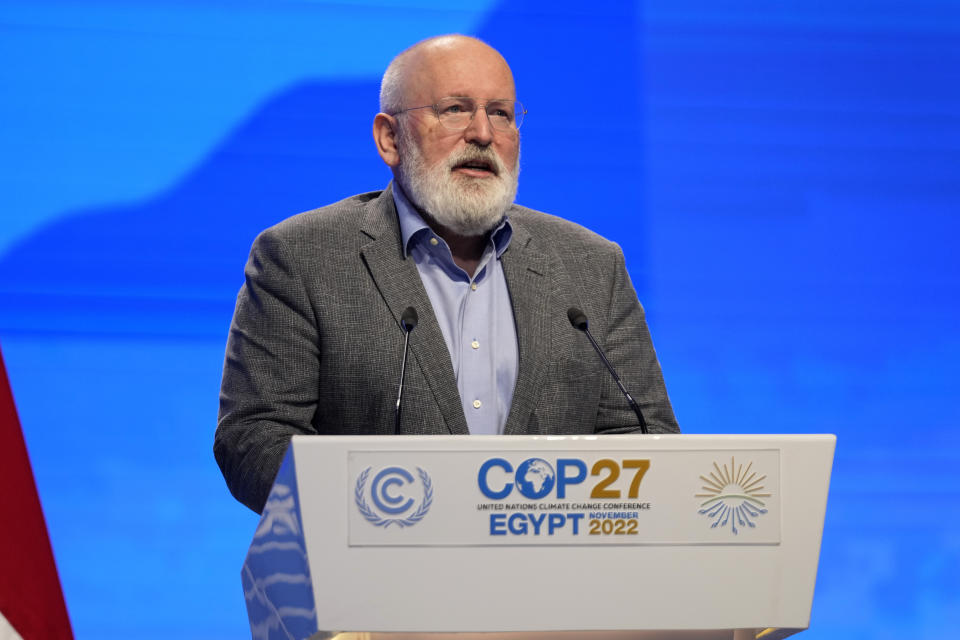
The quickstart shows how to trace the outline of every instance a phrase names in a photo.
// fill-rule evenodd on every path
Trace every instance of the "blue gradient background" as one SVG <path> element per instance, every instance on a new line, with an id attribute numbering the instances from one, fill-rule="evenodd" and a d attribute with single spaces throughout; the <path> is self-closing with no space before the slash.
<path id="1" fill-rule="evenodd" d="M 394 53 L 424 36 L 455 31 L 479 35 L 504 52 L 514 67 L 520 96 L 528 107 L 519 202 L 579 221 L 621 244 L 648 317 L 680 424 L 689 433 L 837 433 L 839 440 L 809 638 L 928 638 L 952 636 L 960 623 L 960 499 L 957 391 L 960 374 L 960 263 L 956 253 L 960 191 L 960 3 L 945 0 L 793 2 L 686 0 L 627 2 L 465 2 L 454 8 L 434 0 L 348 2 L 286 1 L 3 2 L 0 16 L 0 334 L 77 638 L 239 638 L 248 634 L 238 571 L 257 518 L 229 497 L 211 453 L 224 342 L 247 251 L 257 231 L 291 214 L 387 184 L 388 177 L 369 136 L 380 74 Z"/>

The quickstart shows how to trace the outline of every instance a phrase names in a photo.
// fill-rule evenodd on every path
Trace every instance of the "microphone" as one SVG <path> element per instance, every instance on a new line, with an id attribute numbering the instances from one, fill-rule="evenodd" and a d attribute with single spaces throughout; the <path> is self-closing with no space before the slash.
<path id="1" fill-rule="evenodd" d="M 576 307 L 570 307 L 567 312 L 568 319 L 573 327 L 578 330 L 585 333 L 590 342 L 600 357 L 626 399 L 628 403 L 636 415 L 639 422 L 641 433 L 648 434 L 646 422 L 639 408 L 634 399 L 626 389 L 622 383 L 618 375 L 608 360 L 603 351 L 592 335 L 588 328 L 588 321 L 586 316 L 582 310 Z"/>
<path id="2" fill-rule="evenodd" d="M 416 326 L 418 322 L 418 316 L 416 310 L 409 305 L 401 314 L 400 324 L 405 336 L 403 354 L 398 392 L 395 408 L 395 434 L 399 434 L 401 417 L 401 404 L 405 371 L 409 342 L 409 335 Z"/>

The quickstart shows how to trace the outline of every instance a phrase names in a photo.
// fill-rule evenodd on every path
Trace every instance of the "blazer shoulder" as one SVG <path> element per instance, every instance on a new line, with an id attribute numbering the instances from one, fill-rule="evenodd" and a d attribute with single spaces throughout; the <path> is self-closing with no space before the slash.
<path id="1" fill-rule="evenodd" d="M 354 254 L 359 240 L 359 233 L 370 220 L 386 220 L 393 204 L 388 191 L 374 191 L 353 196 L 331 204 L 291 216 L 260 232 L 253 242 L 252 250 L 262 249 L 273 252 L 278 251 L 311 260 L 318 255 L 318 247 L 327 256 L 337 259 Z"/>
<path id="2" fill-rule="evenodd" d="M 331 204 L 294 215 L 264 230 L 260 235 L 268 235 L 291 241 L 308 236 L 331 233 L 338 230 L 353 231 L 360 225 L 368 206 L 383 196 L 384 191 L 373 191 L 352 196 Z"/>
<path id="3" fill-rule="evenodd" d="M 509 213 L 510 220 L 528 232 L 534 241 L 568 251 L 580 252 L 585 251 L 593 253 L 598 252 L 605 253 L 621 251 L 618 245 L 593 231 L 576 223 L 560 217 L 514 204 Z"/>

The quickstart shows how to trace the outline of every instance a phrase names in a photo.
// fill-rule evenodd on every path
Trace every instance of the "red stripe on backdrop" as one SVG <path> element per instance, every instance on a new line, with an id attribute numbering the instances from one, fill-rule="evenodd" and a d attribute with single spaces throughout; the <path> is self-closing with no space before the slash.
<path id="1" fill-rule="evenodd" d="M 0 528 L 0 611 L 24 640 L 72 639 L 73 635 L 55 564 L 44 518 L 5 367 L 0 352 L 0 513 L 2 517 Z"/>

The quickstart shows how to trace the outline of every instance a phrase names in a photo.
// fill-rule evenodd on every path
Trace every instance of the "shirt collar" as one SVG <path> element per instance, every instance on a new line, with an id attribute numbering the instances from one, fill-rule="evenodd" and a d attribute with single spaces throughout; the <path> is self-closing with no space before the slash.
<path id="1" fill-rule="evenodd" d="M 409 200 L 397 181 L 392 181 L 392 190 L 398 215 L 404 258 L 408 257 L 412 240 L 423 233 L 432 234 L 432 230 Z M 506 213 L 501 221 L 491 234 L 491 237 L 498 259 L 509 246 L 513 233 L 512 226 Z"/>

